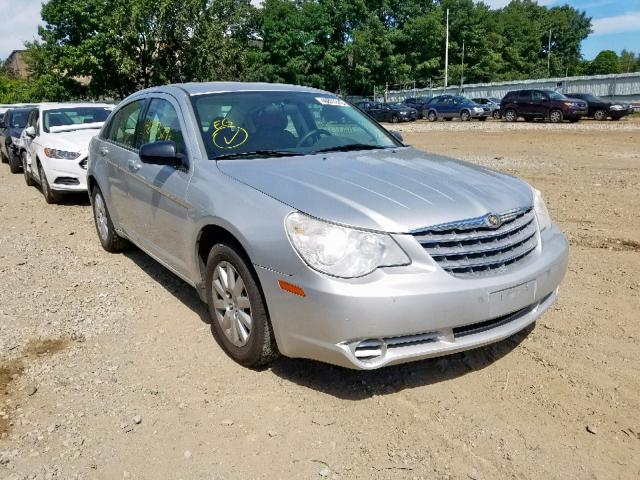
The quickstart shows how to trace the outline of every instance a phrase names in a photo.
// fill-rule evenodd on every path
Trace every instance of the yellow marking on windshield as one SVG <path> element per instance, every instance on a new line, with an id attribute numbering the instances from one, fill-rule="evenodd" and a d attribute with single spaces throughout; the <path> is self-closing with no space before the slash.
<path id="1" fill-rule="evenodd" d="M 214 131 L 212 134 L 212 141 L 217 148 L 226 150 L 238 148 L 246 142 L 249 136 L 247 131 L 241 127 L 235 126 L 231 120 L 227 119 L 214 121 Z M 218 141 L 221 137 L 222 141 Z"/>

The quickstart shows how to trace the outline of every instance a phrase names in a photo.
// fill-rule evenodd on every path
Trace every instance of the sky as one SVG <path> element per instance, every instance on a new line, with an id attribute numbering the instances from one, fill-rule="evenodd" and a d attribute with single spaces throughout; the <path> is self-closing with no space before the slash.
<path id="1" fill-rule="evenodd" d="M 598 52 L 604 49 L 611 49 L 619 52 L 624 48 L 640 53 L 640 0 L 539 0 L 538 3 L 550 6 L 568 4 L 581 10 L 585 10 L 592 19 L 594 32 L 583 42 L 582 49 L 583 54 L 586 59 L 593 59 Z M 25 41 L 30 41 L 37 37 L 37 27 L 40 22 L 40 9 L 42 0 L 0 0 L 0 59 L 6 58 L 12 50 L 22 48 Z M 493 8 L 500 8 L 508 4 L 510 0 L 482 0 Z"/>

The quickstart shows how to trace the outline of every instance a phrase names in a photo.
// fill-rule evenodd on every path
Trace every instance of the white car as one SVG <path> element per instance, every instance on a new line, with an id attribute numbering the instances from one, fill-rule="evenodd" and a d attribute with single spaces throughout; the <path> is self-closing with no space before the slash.
<path id="1" fill-rule="evenodd" d="M 39 183 L 43 194 L 47 203 L 57 203 L 63 192 L 79 192 L 87 190 L 86 170 L 88 146 L 92 137 L 96 135 L 113 109 L 113 105 L 94 103 L 42 103 L 31 113 L 20 138 L 20 152 L 25 180 L 29 186 Z"/>

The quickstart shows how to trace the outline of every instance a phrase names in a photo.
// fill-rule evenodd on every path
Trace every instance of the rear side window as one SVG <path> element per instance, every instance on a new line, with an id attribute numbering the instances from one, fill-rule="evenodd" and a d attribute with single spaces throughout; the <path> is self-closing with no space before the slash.
<path id="1" fill-rule="evenodd" d="M 135 148 L 135 136 L 137 123 L 140 115 L 142 105 L 142 101 L 135 101 L 125 106 L 117 112 L 111 121 L 108 129 L 107 138 L 115 143 L 128 148 Z"/>
<path id="2" fill-rule="evenodd" d="M 177 112 L 170 102 L 163 99 L 152 99 L 141 126 L 137 146 L 149 143 L 154 143 L 160 141 L 171 141 L 175 142 L 178 152 L 182 153 L 186 153 L 186 149 L 183 135 L 178 118 Z"/>

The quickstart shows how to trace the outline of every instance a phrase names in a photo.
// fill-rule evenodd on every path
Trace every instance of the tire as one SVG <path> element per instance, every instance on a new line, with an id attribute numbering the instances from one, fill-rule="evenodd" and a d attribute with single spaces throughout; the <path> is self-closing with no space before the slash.
<path id="1" fill-rule="evenodd" d="M 464 122 L 470 121 L 471 117 L 470 112 L 467 110 L 462 110 L 460 113 L 460 120 Z"/>
<path id="2" fill-rule="evenodd" d="M 430 122 L 435 122 L 437 119 L 437 115 L 435 111 L 429 111 L 427 115 L 427 120 Z"/>
<path id="3" fill-rule="evenodd" d="M 393 115 L 391 118 L 391 123 L 395 123 L 394 124 L 399 122 L 399 117 L 397 115 Z"/>
<path id="4" fill-rule="evenodd" d="M 38 167 L 40 179 L 40 185 L 43 196 L 47 204 L 55 204 L 59 202 L 60 198 L 58 194 L 52 190 L 46 177 L 46 175 L 40 163 L 38 163 Z"/>
<path id="5" fill-rule="evenodd" d="M 560 109 L 555 109 L 550 111 L 549 115 L 549 119 L 551 123 L 561 123 L 563 120 L 563 113 Z"/>
<path id="6" fill-rule="evenodd" d="M 100 188 L 96 186 L 91 190 L 91 203 L 94 216 L 94 221 L 98 237 L 102 246 L 106 252 L 115 253 L 122 251 L 128 247 L 129 242 L 117 234 L 111 219 L 107 206 Z"/>
<path id="7" fill-rule="evenodd" d="M 17 159 L 15 155 L 11 154 L 8 161 L 11 173 L 15 174 L 20 173 L 22 167 L 21 162 Z"/>
<path id="8" fill-rule="evenodd" d="M 216 244 L 211 250 L 208 256 L 205 273 L 206 295 L 214 337 L 223 350 L 236 362 L 247 367 L 256 367 L 269 363 L 279 356 L 266 306 L 255 276 L 246 260 L 231 246 L 224 244 Z M 238 288 L 240 279 L 243 285 Z M 226 280 L 233 277 L 233 282 Z"/>
<path id="9" fill-rule="evenodd" d="M 500 120 L 502 117 L 502 115 L 500 111 L 495 109 L 492 115 L 495 120 Z"/>
<path id="10" fill-rule="evenodd" d="M 518 117 L 517 112 L 513 109 L 507 109 L 505 112 L 504 116 L 504 120 L 507 122 L 516 122 Z"/>
<path id="11" fill-rule="evenodd" d="M 22 151 L 21 154 L 22 166 L 25 182 L 28 187 L 31 187 L 35 185 L 35 182 L 30 173 L 27 167 L 27 155 L 25 151 Z"/>
<path id="12" fill-rule="evenodd" d="M 599 121 L 603 121 L 607 119 L 607 114 L 604 109 L 599 109 L 594 112 L 594 119 Z"/>

